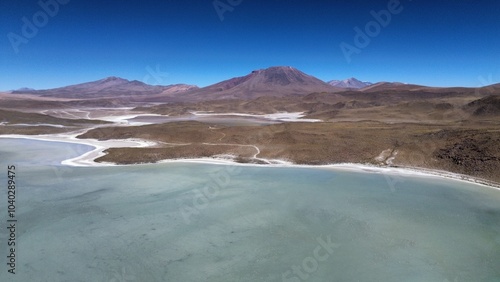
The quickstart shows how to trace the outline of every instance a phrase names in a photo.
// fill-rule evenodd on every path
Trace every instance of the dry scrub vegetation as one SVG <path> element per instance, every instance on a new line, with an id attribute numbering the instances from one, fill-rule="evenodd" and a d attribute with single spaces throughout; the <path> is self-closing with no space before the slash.
<path id="1" fill-rule="evenodd" d="M 127 164 L 134 163 L 154 162 L 165 159 L 205 157 L 223 154 L 230 154 L 239 156 L 240 161 L 250 161 L 257 150 L 247 145 L 254 145 L 260 149 L 259 158 L 288 160 L 298 164 L 325 164 L 349 162 L 358 163 L 385 164 L 389 157 L 394 157 L 391 165 L 441 169 L 496 181 L 500 181 L 500 130 L 494 126 L 472 124 L 462 125 L 458 128 L 448 125 L 407 123 L 391 124 L 377 122 L 355 122 L 289 123 L 264 126 L 223 126 L 198 122 L 182 122 L 133 127 L 99 128 L 90 131 L 78 138 L 114 139 L 135 138 L 158 141 L 158 146 L 151 148 L 119 148 L 107 150 L 107 155 L 96 161 L 101 161 Z M 382 160 L 376 159 L 383 151 L 391 152 Z"/>

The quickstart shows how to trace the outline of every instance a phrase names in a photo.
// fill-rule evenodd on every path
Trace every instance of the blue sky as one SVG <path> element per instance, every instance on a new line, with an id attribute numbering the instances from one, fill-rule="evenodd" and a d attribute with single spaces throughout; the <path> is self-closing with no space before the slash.
<path id="1" fill-rule="evenodd" d="M 41 0 L 50 4 L 48 13 L 35 0 L 0 1 L 0 90 L 7 90 L 28 87 L 44 89 L 100 79 L 110 75 L 139 80 L 152 84 L 188 83 L 204 86 L 232 77 L 245 75 L 253 70 L 279 65 L 292 66 L 324 80 L 354 77 L 368 81 L 395 81 L 435 86 L 476 86 L 500 82 L 500 1 L 446 0 L 425 1 L 421 0 L 397 0 L 368 1 L 354 0 L 323 1 L 273 0 L 183 0 L 143 1 Z M 384 18 L 384 26 L 377 22 L 371 12 L 390 14 L 391 19 Z M 360 29 L 369 40 L 356 45 L 356 26 Z M 348 61 L 341 47 L 342 43 L 353 48 Z M 33 25 L 37 30 L 29 30 L 28 25 Z"/>

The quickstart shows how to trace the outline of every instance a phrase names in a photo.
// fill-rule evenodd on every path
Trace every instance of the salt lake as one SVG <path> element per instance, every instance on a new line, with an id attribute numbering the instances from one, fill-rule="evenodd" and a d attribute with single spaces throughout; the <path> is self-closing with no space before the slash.
<path id="1" fill-rule="evenodd" d="M 0 223 L 7 227 L 7 165 L 16 165 L 16 214 L 17 222 L 16 275 L 7 272 L 8 229 L 2 226 L 0 233 L 0 281 L 284 281 L 500 281 L 500 191 L 480 185 L 441 178 L 337 170 L 333 168 L 248 166 L 181 162 L 130 166 L 90 167 L 73 167 L 61 165 L 61 161 L 75 157 L 93 149 L 86 145 L 18 139 L 0 139 Z"/>

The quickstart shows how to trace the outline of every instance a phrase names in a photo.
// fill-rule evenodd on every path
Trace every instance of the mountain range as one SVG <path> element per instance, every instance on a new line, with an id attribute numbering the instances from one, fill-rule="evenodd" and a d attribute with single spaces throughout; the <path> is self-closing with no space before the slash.
<path id="1" fill-rule="evenodd" d="M 57 88 L 44 90 L 36 90 L 25 88 L 14 91 L 12 93 L 24 93 L 33 94 L 50 97 L 59 97 L 80 99 L 83 98 L 103 98 L 127 96 L 133 95 L 148 96 L 173 94 L 195 89 L 199 89 L 197 86 L 182 84 L 169 85 L 165 86 L 155 85 L 149 85 L 140 81 L 135 80 L 131 81 L 117 77 L 108 77 L 100 80 Z"/>
<path id="2" fill-rule="evenodd" d="M 373 84 L 374 83 L 367 82 L 363 82 L 353 77 L 348 79 L 342 80 L 333 80 L 328 82 L 330 85 L 341 88 L 354 89 L 359 89 L 364 88 Z"/>
<path id="3" fill-rule="evenodd" d="M 181 84 L 176 84 L 164 86 L 158 85 L 151 85 L 135 80 L 130 81 L 119 77 L 110 77 L 95 81 L 46 90 L 36 90 L 25 88 L 14 91 L 12 93 L 40 95 L 46 97 L 53 97 L 77 99 L 95 99 L 118 98 L 126 97 L 135 99 L 139 101 L 157 102 L 200 101 L 233 99 L 250 100 L 262 97 L 278 97 L 301 96 L 313 93 L 337 93 L 349 91 L 361 92 L 402 91 L 428 90 L 432 92 L 445 92 L 451 89 L 471 93 L 475 88 L 439 88 L 393 82 L 381 82 L 375 83 L 363 82 L 355 78 L 351 78 L 344 80 L 332 80 L 327 83 L 290 66 L 281 66 L 255 70 L 244 76 L 231 78 L 202 88 L 193 85 Z M 500 84 L 489 86 L 482 88 L 495 89 L 500 88 Z"/>

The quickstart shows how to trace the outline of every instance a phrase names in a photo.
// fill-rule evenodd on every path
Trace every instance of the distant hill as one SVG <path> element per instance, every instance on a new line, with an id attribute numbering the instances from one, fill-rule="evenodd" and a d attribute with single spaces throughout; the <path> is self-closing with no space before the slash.
<path id="1" fill-rule="evenodd" d="M 473 116 L 486 117 L 500 116 L 500 95 L 491 95 L 486 97 L 473 101 L 464 106 L 464 109 L 473 114 Z"/>
<path id="2" fill-rule="evenodd" d="M 335 87 L 350 89 L 359 89 L 364 88 L 373 84 L 374 83 L 367 82 L 363 82 L 355 78 L 348 78 L 350 79 L 340 80 L 332 80 L 327 83 Z"/>
<path id="3" fill-rule="evenodd" d="M 414 92 L 421 92 L 441 94 L 449 93 L 453 93 L 455 94 L 460 93 L 468 95 L 481 90 L 481 93 L 486 93 L 486 90 L 492 90 L 494 85 L 481 88 L 463 87 L 435 87 L 419 85 L 402 83 L 398 82 L 380 82 L 372 85 L 359 90 L 359 91 L 369 93 L 392 92 L 399 92 L 403 91 Z"/>
<path id="4" fill-rule="evenodd" d="M 427 87 L 419 85 L 401 83 L 399 82 L 380 82 L 373 84 L 362 89 L 359 91 L 368 92 L 378 92 L 383 91 L 402 90 L 408 91 L 415 90 L 421 90 L 427 88 Z"/>
<path id="5" fill-rule="evenodd" d="M 180 84 L 164 86 L 149 85 L 136 80 L 131 81 L 117 77 L 109 77 L 107 78 L 90 82 L 67 86 L 53 89 L 41 90 L 25 90 L 25 89 L 13 91 L 13 93 L 26 93 L 50 97 L 59 97 L 80 99 L 87 98 L 106 98 L 121 97 L 135 95 L 139 96 L 148 95 L 159 95 L 177 93 L 198 88 L 198 87 L 190 85 Z"/>
<path id="6" fill-rule="evenodd" d="M 316 92 L 338 92 L 344 90 L 330 85 L 321 80 L 292 67 L 271 67 L 266 69 L 256 70 L 245 76 L 232 78 L 203 88 L 193 90 L 175 98 L 192 100 L 196 101 L 205 100 L 238 99 L 246 100 L 253 99 L 260 97 L 282 97 L 292 95 L 304 95 Z"/>
<path id="7" fill-rule="evenodd" d="M 496 84 L 486 86 L 479 88 L 480 91 L 484 93 L 491 93 L 489 94 L 496 92 L 500 90 L 500 83 Z"/>
<path id="8" fill-rule="evenodd" d="M 23 88 L 20 88 L 16 90 L 10 91 L 12 92 L 16 92 L 14 91 L 20 92 L 24 92 L 28 93 L 34 91 L 35 91 L 35 89 L 26 87 L 21 87 Z"/>

